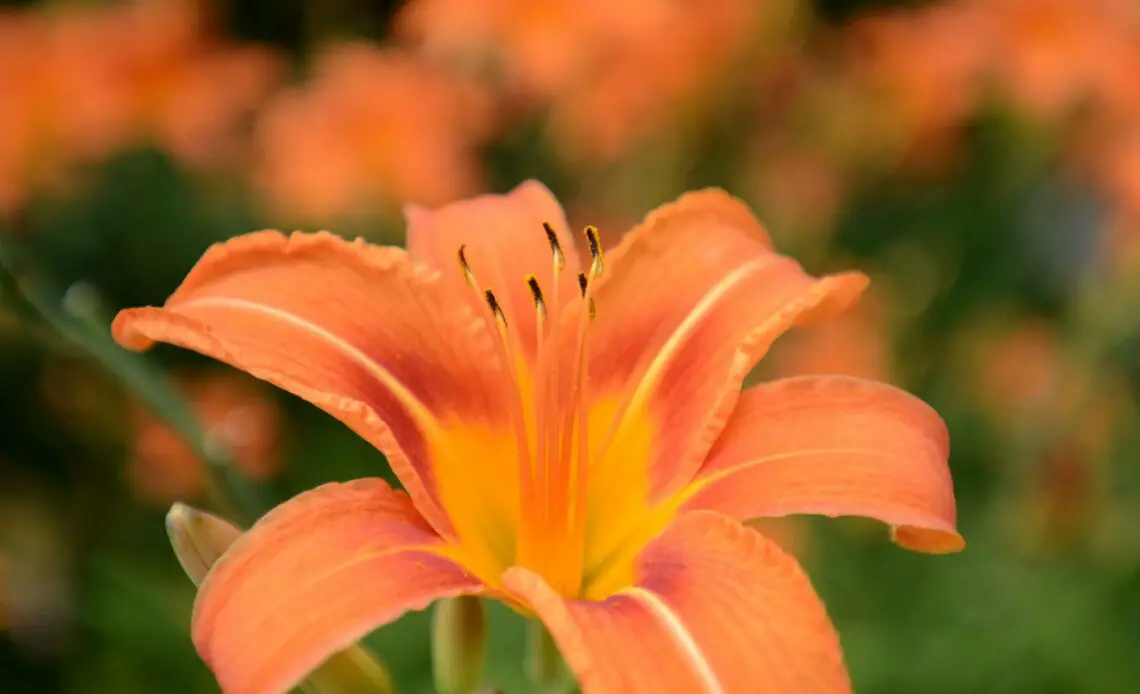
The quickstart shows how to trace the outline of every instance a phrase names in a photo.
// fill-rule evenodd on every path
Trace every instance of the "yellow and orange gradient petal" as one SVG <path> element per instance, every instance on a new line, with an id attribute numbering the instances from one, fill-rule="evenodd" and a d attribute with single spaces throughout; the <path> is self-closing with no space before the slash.
<path id="1" fill-rule="evenodd" d="M 395 537 L 365 503 L 343 504 L 344 494 L 394 495 L 385 488 L 330 485 L 282 504 L 228 553 L 200 594 L 194 628 L 197 646 L 231 694 L 277 693 L 341 645 L 433 595 L 484 591 L 546 620 L 588 693 L 620 692 L 645 684 L 655 691 L 749 692 L 765 681 L 777 691 L 846 691 L 847 684 L 834 634 L 806 580 L 790 559 L 730 518 L 793 513 L 864 514 L 894 525 L 899 543 L 929 552 L 959 549 L 943 427 L 926 406 L 888 387 L 803 389 L 781 384 L 740 394 L 742 379 L 780 333 L 799 322 L 826 317 L 853 301 L 867 281 L 856 273 L 815 279 L 773 250 L 766 234 L 743 204 L 720 191 L 695 192 L 653 212 L 603 260 L 598 231 L 586 229 L 587 258 L 578 258 L 559 204 L 541 184 L 529 181 L 505 196 L 485 196 L 435 210 L 409 209 L 409 253 L 320 235 L 259 232 L 211 248 L 165 306 L 120 313 L 113 330 L 120 343 L 138 350 L 160 340 L 195 349 L 277 384 L 327 410 L 385 453 L 411 498 L 399 511 L 420 535 Z M 366 586 L 367 572 L 420 577 L 425 593 L 393 591 L 394 603 L 321 588 L 348 576 Z M 660 681 L 629 640 L 669 653 L 674 676 Z M 739 652 L 742 636 L 788 655 L 779 662 Z M 376 551 L 349 552 L 370 530 L 389 539 L 364 542 Z M 290 631 L 289 620 L 304 624 L 313 637 Z M 260 638 L 274 629 L 293 636 Z"/>

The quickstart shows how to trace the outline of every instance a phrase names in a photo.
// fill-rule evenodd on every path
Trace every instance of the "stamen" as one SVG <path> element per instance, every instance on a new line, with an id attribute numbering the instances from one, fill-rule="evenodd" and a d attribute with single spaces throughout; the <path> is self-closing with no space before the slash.
<path id="1" fill-rule="evenodd" d="M 503 376 L 511 381 L 513 394 L 509 404 L 511 427 L 514 431 L 518 453 L 518 471 L 520 491 L 520 518 L 526 518 L 533 513 L 531 505 L 535 496 L 534 492 L 533 467 L 530 445 L 526 424 L 525 409 L 517 366 L 516 351 L 508 331 L 508 323 L 501 305 L 491 289 L 483 290 L 466 258 L 465 246 L 460 246 L 457 255 L 465 282 L 481 297 L 490 310 L 491 318 L 485 312 L 479 311 L 488 328 L 497 339 L 493 339 Z M 521 537 L 516 540 L 522 542 Z"/>
<path id="2" fill-rule="evenodd" d="M 543 572 L 548 567 L 551 554 L 549 537 L 550 511 L 550 447 L 548 431 L 551 427 L 547 410 L 548 390 L 547 372 L 554 360 L 547 353 L 546 339 L 547 325 L 547 312 L 543 293 L 535 275 L 528 275 L 526 281 L 534 302 L 537 315 L 535 339 L 536 349 L 536 370 L 534 386 L 535 439 L 536 443 L 535 464 L 532 474 L 536 499 L 531 505 L 534 515 L 532 522 L 534 527 L 528 535 L 526 527 L 522 528 L 525 538 L 518 549 L 536 564 L 532 568 Z"/>
<path id="3" fill-rule="evenodd" d="M 559 392 L 561 381 L 559 373 L 560 361 L 557 351 L 557 333 L 560 317 L 561 274 L 565 267 L 565 259 L 555 229 L 545 221 L 542 226 L 552 253 L 552 290 L 549 310 L 553 320 L 549 326 L 542 325 L 541 320 L 545 315 L 540 313 L 539 338 L 539 373 L 536 379 L 535 406 L 536 414 L 536 437 L 541 451 L 536 458 L 540 471 L 537 476 L 543 486 L 540 521 L 545 538 L 559 537 L 561 519 L 556 498 L 565 488 L 558 486 L 563 483 L 562 465 L 558 457 L 561 449 L 560 438 L 564 433 L 559 426 L 561 420 L 559 408 L 564 399 Z M 558 560 L 559 548 L 547 545 L 544 549 L 544 565 L 548 567 Z M 533 295 L 537 286 L 536 280 L 532 287 Z"/>
<path id="4" fill-rule="evenodd" d="M 465 279 L 481 294 L 499 328 L 504 363 L 511 365 L 511 375 L 519 389 L 519 409 L 516 421 L 521 422 L 519 442 L 519 521 L 515 561 L 543 575 L 560 594 L 573 597 L 580 592 L 583 578 L 590 465 L 592 459 L 589 425 L 588 356 L 586 341 L 589 327 L 596 314 L 594 287 L 605 266 L 597 227 L 583 229 L 592 259 L 588 269 L 575 275 L 583 303 L 576 307 L 577 315 L 562 316 L 560 307 L 564 286 L 561 276 L 567 261 L 555 229 L 545 221 L 542 225 L 552 254 L 552 284 L 544 291 L 538 274 L 527 275 L 525 280 L 535 308 L 535 358 L 531 384 L 532 409 L 528 413 L 521 388 L 527 386 L 525 374 L 519 373 L 511 347 L 519 348 L 518 335 L 508 331 L 504 312 L 495 294 L 477 287 L 462 247 L 458 255 Z M 528 448 L 532 425 L 534 449 Z M 564 377 L 558 372 L 569 368 Z"/>

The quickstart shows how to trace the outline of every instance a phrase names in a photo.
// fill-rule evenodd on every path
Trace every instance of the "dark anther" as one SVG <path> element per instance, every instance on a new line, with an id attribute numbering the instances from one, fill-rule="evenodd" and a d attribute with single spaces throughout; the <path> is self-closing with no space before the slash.
<path id="1" fill-rule="evenodd" d="M 475 280 L 474 275 L 467 260 L 465 252 L 465 245 L 461 245 L 458 251 L 458 259 L 464 279 L 469 285 L 474 286 L 475 284 Z"/>
<path id="2" fill-rule="evenodd" d="M 541 318 L 545 318 L 546 314 L 546 308 L 543 294 L 537 279 L 534 275 L 528 275 L 526 279 L 529 289 L 531 293 L 537 310 Z"/>
<path id="3" fill-rule="evenodd" d="M 543 227 L 546 234 L 556 264 L 561 268 L 564 264 L 564 256 L 555 231 L 551 225 L 547 222 L 543 222 Z"/>
<path id="4" fill-rule="evenodd" d="M 505 316 L 497 299 L 492 291 L 488 289 L 484 293 L 485 300 L 496 320 L 498 321 L 505 327 L 507 323 Z"/>
<path id="5" fill-rule="evenodd" d="M 585 228 L 585 233 L 594 265 L 593 270 L 594 274 L 601 274 L 603 266 L 601 246 L 597 228 L 591 225 Z"/>

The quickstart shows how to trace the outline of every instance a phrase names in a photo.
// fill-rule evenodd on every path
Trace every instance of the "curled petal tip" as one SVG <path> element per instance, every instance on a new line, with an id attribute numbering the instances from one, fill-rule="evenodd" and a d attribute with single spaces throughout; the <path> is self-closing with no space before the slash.
<path id="1" fill-rule="evenodd" d="M 960 552 L 965 549 L 966 543 L 964 539 L 958 532 L 951 530 L 937 530 L 908 526 L 903 526 L 892 529 L 892 542 L 908 550 L 930 554 L 951 554 Z"/>
<path id="2" fill-rule="evenodd" d="M 111 334 L 116 343 L 126 349 L 133 351 L 144 351 L 153 346 L 154 341 L 133 327 L 138 314 L 152 310 L 147 308 L 123 310 L 119 312 L 114 319 L 111 326 Z"/>

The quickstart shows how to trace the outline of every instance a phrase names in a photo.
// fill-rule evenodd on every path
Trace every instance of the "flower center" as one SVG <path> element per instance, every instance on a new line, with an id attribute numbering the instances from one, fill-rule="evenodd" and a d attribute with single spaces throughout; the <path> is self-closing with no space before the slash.
<path id="1" fill-rule="evenodd" d="M 466 283 L 479 293 L 488 310 L 484 314 L 495 333 L 499 360 L 514 386 L 510 417 L 518 458 L 517 539 L 513 564 L 539 572 L 561 595 L 576 596 L 581 592 L 587 533 L 587 502 L 591 456 L 605 446 L 604 439 L 591 441 L 587 338 L 590 324 L 596 313 L 592 289 L 604 266 L 597 228 L 590 226 L 584 232 L 592 259 L 588 271 L 578 274 L 579 299 L 572 306 L 561 306 L 560 280 L 566 269 L 565 257 L 553 227 L 543 224 L 552 253 L 554 290 L 546 294 L 534 274 L 525 278 L 536 313 L 535 355 L 532 364 L 521 359 L 520 336 L 511 327 L 495 293 L 480 286 L 461 246 L 457 254 Z"/>

